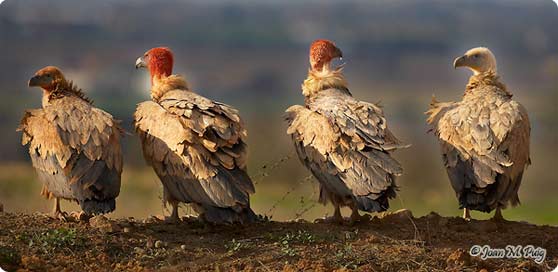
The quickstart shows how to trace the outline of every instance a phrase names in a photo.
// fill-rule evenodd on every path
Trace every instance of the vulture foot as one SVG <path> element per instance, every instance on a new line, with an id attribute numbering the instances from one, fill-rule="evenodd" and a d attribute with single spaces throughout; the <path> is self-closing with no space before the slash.
<path id="1" fill-rule="evenodd" d="M 370 215 L 366 214 L 365 215 L 361 215 L 357 212 L 353 212 L 350 217 L 349 220 L 350 225 L 354 225 L 358 223 L 371 221 L 369 220 L 371 219 Z"/>
<path id="2" fill-rule="evenodd" d="M 77 222 L 83 222 L 88 221 L 91 217 L 91 216 L 82 211 L 80 212 L 76 212 L 74 211 L 70 213 L 70 217 L 71 217 Z"/>
<path id="3" fill-rule="evenodd" d="M 63 222 L 67 222 L 69 221 L 69 217 L 67 213 L 65 212 L 60 211 L 56 211 L 52 213 L 52 218 L 59 220 Z"/>
<path id="4" fill-rule="evenodd" d="M 472 220 L 471 219 L 470 210 L 466 208 L 464 208 L 463 219 L 468 222 Z"/>
<path id="5" fill-rule="evenodd" d="M 506 221 L 503 216 L 501 210 L 501 208 L 497 207 L 494 215 L 492 219 L 492 220 L 498 222 L 504 222 Z"/>

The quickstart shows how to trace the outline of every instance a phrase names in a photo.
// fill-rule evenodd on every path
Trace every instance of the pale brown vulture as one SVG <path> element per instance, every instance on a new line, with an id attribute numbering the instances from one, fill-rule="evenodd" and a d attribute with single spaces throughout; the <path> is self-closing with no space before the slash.
<path id="1" fill-rule="evenodd" d="M 29 81 L 29 86 L 41 87 L 43 91 L 42 108 L 26 111 L 18 130 L 23 132 L 22 145 L 28 145 L 32 163 L 38 174 L 38 178 L 43 184 L 42 194 L 49 198 L 55 197 L 55 203 L 53 212 L 56 217 L 62 219 L 66 219 L 66 214 L 60 210 L 60 198 L 77 201 L 85 214 L 89 215 L 107 213 L 115 210 L 115 199 L 119 194 L 120 190 L 122 166 L 122 157 L 120 139 L 123 132 L 118 121 L 105 111 L 95 108 L 79 89 L 70 82 L 65 79 L 61 71 L 56 67 L 48 66 L 38 71 Z"/>
<path id="2" fill-rule="evenodd" d="M 523 106 L 512 99 L 512 95 L 498 77 L 496 60 L 490 49 L 479 47 L 467 51 L 465 55 L 454 60 L 454 67 L 467 67 L 475 73 L 470 78 L 461 101 L 440 103 L 433 99 L 428 114 L 428 122 L 440 140 L 443 161 L 453 188 L 457 196 L 460 208 L 464 209 L 464 219 L 470 219 L 470 209 L 489 213 L 496 208 L 495 219 L 502 219 L 501 210 L 509 204 L 513 206 L 519 204 L 518 192 L 525 167 L 530 164 L 529 151 L 530 125 L 527 112 Z"/>
<path id="3" fill-rule="evenodd" d="M 333 59 L 342 57 L 341 51 L 332 42 L 325 40 L 317 40 L 310 46 L 310 66 L 308 76 L 302 86 L 302 92 L 305 97 L 305 106 L 295 105 L 286 110 L 286 119 L 289 125 L 287 133 L 291 135 L 299 158 L 320 183 L 320 202 L 325 205 L 329 200 L 335 207 L 333 216 L 328 221 L 339 222 L 343 221 L 339 207 L 348 206 L 352 209 L 351 222 L 361 219 L 358 210 L 370 212 L 386 211 L 389 206 L 388 199 L 396 197 L 396 188 L 395 177 L 402 174 L 402 167 L 390 154 L 393 150 L 405 147 L 388 129 L 382 109 L 374 104 L 356 100 L 350 93 L 341 68 L 331 70 L 330 63 Z"/>
<path id="4" fill-rule="evenodd" d="M 172 215 L 166 219 L 173 222 L 178 220 L 178 202 L 191 203 L 195 211 L 199 213 L 201 220 L 212 223 L 245 223 L 254 221 L 256 216 L 250 207 L 249 197 L 255 190 L 252 182 L 246 171 L 247 144 L 245 144 L 247 133 L 237 110 L 228 105 L 210 100 L 191 91 L 184 79 L 178 75 L 172 75 L 173 57 L 172 52 L 167 48 L 152 48 L 136 61 L 136 68 L 145 67 L 149 69 L 152 81 L 151 92 L 152 101 L 143 102 L 139 104 L 134 116 L 136 130 L 141 139 L 144 157 L 153 168 L 163 184 L 163 200 L 172 205 Z"/>

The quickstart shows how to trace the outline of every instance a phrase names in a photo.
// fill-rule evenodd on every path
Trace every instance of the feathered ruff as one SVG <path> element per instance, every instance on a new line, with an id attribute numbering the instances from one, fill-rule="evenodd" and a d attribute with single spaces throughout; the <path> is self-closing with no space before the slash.
<path id="1" fill-rule="evenodd" d="M 506 85 L 500 81 L 499 76 L 495 72 L 490 70 L 490 71 L 476 75 L 471 76 L 466 86 L 465 95 L 469 94 L 479 87 L 484 86 L 492 86 L 496 87 L 496 90 L 503 92 L 511 98 L 512 94 L 508 91 Z"/>
<path id="2" fill-rule="evenodd" d="M 183 77 L 179 75 L 171 75 L 167 77 L 165 76 L 155 77 L 153 81 L 153 85 L 151 89 L 151 97 L 153 101 L 159 101 L 161 97 L 170 91 L 175 90 L 189 90 L 189 85 Z"/>
<path id="3" fill-rule="evenodd" d="M 347 82 L 342 72 L 344 66 L 340 66 L 334 70 L 330 70 L 316 71 L 309 69 L 307 78 L 304 81 L 302 85 L 302 91 L 303 95 L 307 98 L 311 97 L 315 95 L 319 92 L 326 89 L 337 89 L 342 91 L 349 95 L 351 95 L 349 91 Z"/>
<path id="4" fill-rule="evenodd" d="M 52 91 L 48 92 L 48 101 L 64 97 L 68 95 L 73 95 L 81 99 L 91 105 L 93 104 L 93 101 L 87 97 L 86 96 L 79 87 L 78 88 L 72 81 L 62 80 L 57 84 L 56 88 Z"/>

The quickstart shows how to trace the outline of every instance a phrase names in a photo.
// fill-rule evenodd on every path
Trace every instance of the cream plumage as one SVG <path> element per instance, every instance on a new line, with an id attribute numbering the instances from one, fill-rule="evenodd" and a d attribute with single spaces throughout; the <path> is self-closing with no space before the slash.
<path id="1" fill-rule="evenodd" d="M 488 212 L 496 209 L 495 217 L 501 219 L 501 209 L 510 204 L 514 206 L 519 204 L 518 192 L 526 166 L 530 164 L 529 151 L 530 124 L 527 112 L 523 106 L 514 100 L 504 84 L 498 78 L 496 60 L 490 49 L 480 47 L 469 50 L 464 56 L 457 58 L 454 62 L 454 67 L 467 67 L 475 73 L 469 80 L 462 101 L 439 103 L 433 99 L 428 114 L 428 122 L 439 139 L 444 163 L 450 180 L 466 219 L 470 218 L 469 210 Z"/>

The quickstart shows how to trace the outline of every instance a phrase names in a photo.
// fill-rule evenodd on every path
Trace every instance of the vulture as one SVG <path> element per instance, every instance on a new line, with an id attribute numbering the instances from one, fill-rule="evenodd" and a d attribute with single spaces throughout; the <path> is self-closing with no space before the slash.
<path id="1" fill-rule="evenodd" d="M 353 210 L 349 220 L 353 223 L 362 219 L 358 211 L 375 212 L 386 211 L 389 207 L 388 199 L 396 197 L 397 186 L 394 179 L 402 174 L 402 167 L 391 155 L 392 151 L 406 147 L 388 129 L 382 108 L 374 104 L 357 100 L 351 95 L 342 71 L 342 67 L 331 68 L 330 62 L 336 58 L 342 58 L 342 51 L 329 40 L 317 40 L 312 43 L 309 54 L 310 68 L 307 77 L 302 85 L 302 93 L 305 98 L 305 106 L 295 105 L 286 110 L 286 120 L 288 124 L 287 134 L 291 135 L 298 156 L 302 163 L 320 183 L 319 201 L 325 205 L 330 201 L 334 207 L 334 215 L 325 220 L 329 222 L 340 223 L 344 221 L 339 208 L 347 206 Z"/>
<path id="2" fill-rule="evenodd" d="M 172 214 L 165 219 L 170 222 L 179 222 L 178 203 L 189 203 L 198 214 L 201 221 L 213 224 L 249 223 L 255 221 L 257 217 L 250 207 L 249 196 L 255 192 L 254 186 L 247 172 L 246 162 L 247 158 L 247 132 L 237 110 L 228 105 L 208 99 L 192 91 L 183 77 L 172 74 L 173 62 L 173 55 L 170 49 L 165 47 L 151 49 L 136 61 L 136 68 L 144 67 L 148 69 L 151 77 L 151 100 L 138 104 L 134 117 L 135 128 L 140 138 L 145 159 L 153 168 L 163 185 L 163 199 L 165 204 L 171 204 Z"/>
<path id="3" fill-rule="evenodd" d="M 115 200 L 120 191 L 122 166 L 123 162 L 120 142 L 123 132 L 118 120 L 114 119 L 110 114 L 93 106 L 91 101 L 71 81 L 67 81 L 58 67 L 48 66 L 38 71 L 29 81 L 28 86 L 33 87 L 39 87 L 43 90 L 42 108 L 38 109 L 27 110 L 22 118 L 18 131 L 22 131 L 22 144 L 29 146 L 29 153 L 34 167 L 43 186 L 41 194 L 49 199 L 54 198 L 53 216 L 65 221 L 67 214 L 60 209 L 60 199 L 72 200 L 77 202 L 83 211 L 80 215 L 91 215 L 107 213 L 115 210 Z"/>
<path id="4" fill-rule="evenodd" d="M 439 139 L 443 162 L 459 203 L 459 207 L 464 210 L 463 218 L 470 221 L 470 209 L 488 213 L 495 209 L 494 219 L 503 220 L 501 209 L 506 208 L 508 204 L 515 206 L 520 203 L 518 193 L 524 171 L 530 163 L 529 149 L 530 127 L 529 119 L 526 109 L 519 103 L 512 99 L 512 95 L 498 77 L 496 60 L 489 48 L 479 47 L 468 51 L 462 56 L 455 59 L 453 68 L 466 67 L 473 72 L 466 86 L 462 100 L 458 102 L 438 102 L 433 98 L 427 114 L 427 121 Z"/>

